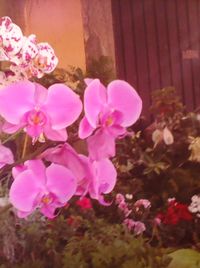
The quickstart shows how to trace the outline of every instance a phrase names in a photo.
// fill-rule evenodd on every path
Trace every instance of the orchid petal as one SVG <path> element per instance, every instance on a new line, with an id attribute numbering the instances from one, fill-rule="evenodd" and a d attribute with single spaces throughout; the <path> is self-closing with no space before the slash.
<path id="1" fill-rule="evenodd" d="M 20 218 L 25 218 L 31 214 L 33 212 L 31 211 L 27 212 L 21 211 L 18 210 L 17 212 L 17 216 Z"/>
<path id="2" fill-rule="evenodd" d="M 49 88 L 48 93 L 47 101 L 45 107 L 48 114 L 51 120 L 51 124 L 53 129 L 57 130 L 58 129 L 62 129 L 72 124 L 79 116 L 81 112 L 82 108 L 82 104 L 80 99 L 78 95 L 74 93 L 71 89 L 66 86 L 62 84 L 54 84 Z"/>
<path id="3" fill-rule="evenodd" d="M 110 127 L 106 130 L 114 137 L 116 137 L 116 138 L 126 134 L 126 128 L 122 127 L 118 125 L 114 125 Z"/>
<path id="4" fill-rule="evenodd" d="M 11 186 L 9 195 L 10 201 L 13 205 L 16 208 L 21 211 L 28 212 L 33 210 L 35 206 L 37 197 L 41 189 L 39 183 L 38 185 L 37 180 L 35 176 L 31 170 L 25 170 L 25 171 L 18 175 L 16 181 L 15 179 Z"/>
<path id="5" fill-rule="evenodd" d="M 90 125 L 95 128 L 97 127 L 99 116 L 100 113 L 103 109 L 103 107 L 106 103 L 106 88 L 102 85 L 98 79 L 94 79 L 87 87 L 85 90 L 84 97 L 84 103 L 85 115 Z"/>
<path id="6" fill-rule="evenodd" d="M 46 151 L 42 153 L 41 157 L 46 159 L 48 161 L 52 162 L 56 164 L 62 165 L 68 168 L 74 175 L 77 179 L 78 181 L 83 179 L 83 178 L 85 175 L 85 164 L 82 159 L 77 153 L 69 144 L 66 143 L 62 145 L 58 145 L 57 147 L 47 149 Z"/>
<path id="7" fill-rule="evenodd" d="M 8 122 L 6 122 L 3 124 L 2 131 L 9 134 L 11 134 L 17 132 L 22 126 L 21 124 L 15 125 L 12 124 Z"/>
<path id="8" fill-rule="evenodd" d="M 12 175 L 14 179 L 16 179 L 18 175 L 22 173 L 23 171 L 27 170 L 27 167 L 25 165 L 21 164 L 22 165 L 18 165 L 12 168 Z"/>
<path id="9" fill-rule="evenodd" d="M 0 91 L 0 115 L 10 123 L 16 125 L 14 124 L 19 124 L 22 117 L 25 113 L 33 108 L 34 104 L 34 90 L 35 92 L 34 84 L 28 81 L 22 81 L 24 82 L 20 82 L 12 84 L 11 84 Z"/>
<path id="10" fill-rule="evenodd" d="M 39 159 L 34 159 L 36 160 L 29 160 L 24 163 L 24 166 L 28 169 L 32 171 L 37 179 L 37 182 L 43 184 L 45 184 L 46 180 L 46 174 L 45 176 L 46 168 L 43 162 Z"/>
<path id="11" fill-rule="evenodd" d="M 46 126 L 44 129 L 44 133 L 47 138 L 54 141 L 66 141 L 68 137 L 66 129 L 55 130 L 50 128 L 51 127 Z"/>
<path id="12" fill-rule="evenodd" d="M 142 107 L 142 101 L 138 94 L 133 87 L 126 82 L 121 80 L 115 80 L 108 85 L 107 93 L 108 95 L 108 105 L 114 109 L 122 113 L 123 115 L 123 121 L 120 126 L 126 127 L 130 126 L 137 121 L 141 113 Z"/>
<path id="13" fill-rule="evenodd" d="M 38 107 L 38 108 L 45 103 L 48 95 L 48 92 L 46 88 L 37 83 L 34 83 L 35 87 L 35 92 L 34 96 L 36 108 Z"/>
<path id="14" fill-rule="evenodd" d="M 85 78 L 84 81 L 87 86 L 95 79 L 92 78 Z"/>
<path id="15" fill-rule="evenodd" d="M 98 130 L 94 135 L 90 136 L 87 140 L 89 155 L 91 159 L 95 160 L 99 160 L 103 158 L 111 157 L 115 156 L 115 137 L 108 132 L 104 130 Z"/>
<path id="16" fill-rule="evenodd" d="M 83 118 L 80 123 L 79 128 L 79 137 L 82 139 L 84 139 L 91 135 L 94 130 L 94 129 L 89 123 L 86 117 L 83 117 Z"/>
<path id="17" fill-rule="evenodd" d="M 101 192 L 102 193 L 106 194 L 111 192 L 113 189 L 116 183 L 117 173 L 115 168 L 111 161 L 108 159 L 103 159 L 99 161 L 96 161 L 95 165 L 96 169 L 97 176 L 99 179 L 99 181 Z"/>
<path id="18" fill-rule="evenodd" d="M 56 196 L 61 203 L 64 203 L 68 201 L 74 194 L 75 193 L 77 184 L 74 176 L 70 170 L 63 166 L 55 164 L 51 164 L 46 170 L 47 182 L 47 187 L 49 191 L 56 195 Z"/>
<path id="19" fill-rule="evenodd" d="M 14 158 L 11 150 L 8 148 L 0 144 L 0 168 L 4 166 L 6 164 L 12 164 L 14 162 Z"/>
<path id="20" fill-rule="evenodd" d="M 52 205 L 47 205 L 49 206 L 44 206 L 40 208 L 41 213 L 48 218 L 51 219 L 55 218 L 57 215 L 54 214 L 56 209 L 56 207 Z"/>
<path id="21" fill-rule="evenodd" d="M 28 125 L 25 129 L 27 134 L 31 137 L 34 138 L 36 138 L 40 136 L 40 135 L 43 131 L 43 126 L 37 125 Z"/>
<path id="22" fill-rule="evenodd" d="M 92 182 L 89 188 L 89 191 L 91 198 L 98 199 L 101 204 L 106 205 L 106 204 L 106 203 L 103 198 L 102 194 L 110 193 L 113 189 L 116 183 L 117 173 L 114 166 L 110 160 L 108 159 L 103 159 L 99 161 L 92 161 L 93 178 Z M 107 204 L 107 205 L 110 205 L 110 203 Z"/>

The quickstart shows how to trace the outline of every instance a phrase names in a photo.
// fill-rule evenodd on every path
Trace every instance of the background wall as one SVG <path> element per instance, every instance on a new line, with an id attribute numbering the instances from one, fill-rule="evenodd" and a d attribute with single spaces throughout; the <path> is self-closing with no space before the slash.
<path id="1" fill-rule="evenodd" d="M 36 34 L 39 42 L 45 41 L 50 43 L 59 59 L 59 67 L 63 67 L 65 68 L 69 65 L 79 66 L 85 70 L 85 55 L 84 48 L 83 31 L 80 0 L 15 0 L 0 0 L 0 16 L 10 16 L 15 23 L 21 26 L 24 34 L 28 35 L 32 33 Z"/>

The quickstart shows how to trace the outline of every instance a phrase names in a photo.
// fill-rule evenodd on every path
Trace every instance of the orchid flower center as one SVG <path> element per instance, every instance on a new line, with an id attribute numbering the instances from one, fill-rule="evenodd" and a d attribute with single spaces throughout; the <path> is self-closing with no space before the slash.
<path id="1" fill-rule="evenodd" d="M 108 116 L 105 122 L 105 125 L 108 127 L 112 125 L 114 121 L 112 117 L 113 116 Z"/>
<path id="2" fill-rule="evenodd" d="M 47 205 L 53 202 L 53 196 L 50 195 L 52 194 L 46 194 L 48 195 L 44 195 L 41 200 L 41 202 L 45 205 Z"/>
<path id="3" fill-rule="evenodd" d="M 34 62 L 34 66 L 37 68 L 42 69 L 46 66 L 47 62 L 47 57 L 37 56 L 36 56 L 33 62 Z"/>
<path id="4" fill-rule="evenodd" d="M 42 111 L 33 110 L 29 112 L 27 119 L 29 125 L 32 126 L 44 126 L 47 120 L 47 119 L 45 115 Z"/>

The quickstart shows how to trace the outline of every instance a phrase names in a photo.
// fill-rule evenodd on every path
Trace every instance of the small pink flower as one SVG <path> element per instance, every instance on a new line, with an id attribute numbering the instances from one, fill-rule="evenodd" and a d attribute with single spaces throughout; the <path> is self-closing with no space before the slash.
<path id="1" fill-rule="evenodd" d="M 145 224 L 139 221 L 136 221 L 135 224 L 134 229 L 134 233 L 137 235 L 139 235 L 143 233 L 146 229 L 145 225 L 143 225 Z"/>
<path id="2" fill-rule="evenodd" d="M 123 201 L 119 203 L 118 208 L 118 209 L 122 211 L 125 217 L 127 217 L 131 214 L 132 210 L 129 210 L 127 203 L 124 201 Z"/>
<path id="3" fill-rule="evenodd" d="M 135 235 L 139 235 L 143 233 L 146 229 L 145 224 L 139 221 L 135 221 L 131 219 L 128 218 L 124 220 L 123 224 L 127 227 L 129 231 L 133 230 Z"/>
<path id="4" fill-rule="evenodd" d="M 116 196 L 116 204 L 120 204 L 120 203 L 125 201 L 124 195 L 123 195 L 120 193 L 119 192 Z"/>
<path id="5" fill-rule="evenodd" d="M 139 117 L 142 109 L 142 102 L 136 91 L 127 82 L 119 80 L 115 80 L 108 85 L 107 89 L 102 85 L 98 79 L 90 80 L 86 80 L 88 84 L 84 94 L 84 107 L 85 115 L 80 124 L 79 129 L 79 137 L 83 139 L 89 137 L 96 129 L 97 131 L 88 140 L 88 145 L 90 157 L 93 159 L 98 160 L 102 158 L 110 157 L 115 155 L 115 139 L 126 134 L 126 127 L 128 127 L 135 123 Z"/>
<path id="6" fill-rule="evenodd" d="M 142 206 L 146 209 L 151 207 L 151 204 L 149 200 L 145 199 L 140 199 L 136 201 L 134 205 L 136 208 L 140 208 Z"/>
<path id="7" fill-rule="evenodd" d="M 161 223 L 161 218 L 160 220 L 159 216 L 158 216 L 154 218 L 153 222 L 155 226 L 159 226 Z"/>
<path id="8" fill-rule="evenodd" d="M 74 176 L 70 170 L 63 166 L 55 164 L 51 164 L 48 168 L 45 167 L 41 160 L 31 160 L 26 162 L 25 162 L 23 166 L 19 166 L 13 169 L 14 182 L 12 183 L 9 194 L 9 199 L 13 206 L 17 209 L 17 213 L 19 217 L 26 217 L 32 213 L 35 209 L 39 208 L 42 214 L 50 218 L 55 217 L 54 213 L 56 208 L 62 207 L 66 205 L 67 201 L 73 196 L 76 190 L 77 185 L 76 180 Z"/>
<path id="9" fill-rule="evenodd" d="M 133 228 L 134 230 L 135 225 L 135 221 L 131 219 L 128 218 L 124 220 L 123 225 L 127 227 L 130 232 Z"/>
<path id="10" fill-rule="evenodd" d="M 84 197 L 80 199 L 75 203 L 82 209 L 85 210 L 87 210 L 92 208 L 92 205 L 90 199 L 86 197 Z"/>
<path id="11" fill-rule="evenodd" d="M 122 211 L 126 210 L 128 207 L 126 202 L 124 201 L 123 201 L 119 203 L 118 208 Z"/>
<path id="12" fill-rule="evenodd" d="M 73 123 L 78 117 L 81 112 L 82 106 L 79 96 L 66 86 L 62 84 L 53 84 L 48 90 L 39 84 L 28 81 L 24 81 L 12 84 L 0 91 L 0 115 L 7 121 L 3 128 L 6 133 L 13 133 L 22 128 L 26 131 L 28 135 L 32 137 L 34 141 L 44 134 L 49 140 L 65 141 L 67 138 L 67 133 L 65 128 Z"/>

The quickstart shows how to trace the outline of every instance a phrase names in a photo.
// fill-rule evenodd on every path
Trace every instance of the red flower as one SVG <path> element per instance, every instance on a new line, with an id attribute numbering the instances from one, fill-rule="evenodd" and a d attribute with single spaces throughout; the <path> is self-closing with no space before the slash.
<path id="1" fill-rule="evenodd" d="M 179 203 L 175 201 L 171 201 L 173 202 L 170 202 L 168 207 L 166 213 L 161 213 L 156 216 L 161 220 L 162 223 L 169 225 L 175 225 L 179 223 L 179 222 L 183 220 L 186 221 L 191 221 L 193 217 L 191 213 L 189 211 L 187 205 Z"/>
<path id="2" fill-rule="evenodd" d="M 93 208 L 92 207 L 92 205 L 90 199 L 86 197 L 83 197 L 83 198 L 77 201 L 76 203 L 81 209 L 86 210 Z"/>

